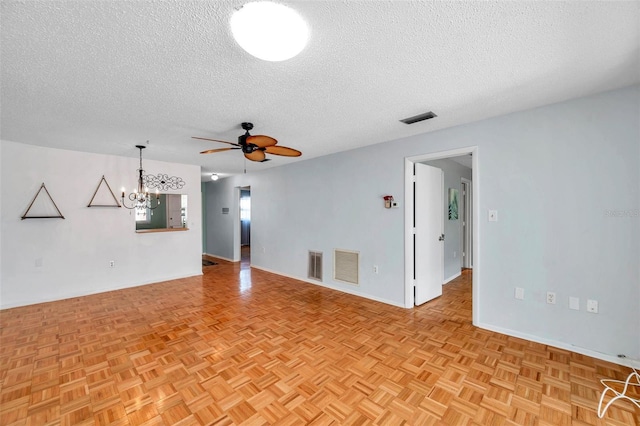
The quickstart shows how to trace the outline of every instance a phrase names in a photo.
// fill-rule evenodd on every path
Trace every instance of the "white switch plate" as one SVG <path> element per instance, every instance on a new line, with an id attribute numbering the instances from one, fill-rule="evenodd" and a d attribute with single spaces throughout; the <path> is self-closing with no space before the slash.
<path id="1" fill-rule="evenodd" d="M 524 289 L 522 288 L 517 288 L 519 287 L 515 288 L 515 298 L 521 300 L 525 299 L 524 298 Z"/>
<path id="2" fill-rule="evenodd" d="M 598 313 L 598 301 L 594 300 L 587 300 L 587 312 L 596 313 Z"/>
<path id="3" fill-rule="evenodd" d="M 579 298 L 577 297 L 569 297 L 569 309 L 575 310 L 579 310 Z"/>
<path id="4" fill-rule="evenodd" d="M 491 222 L 497 222 L 498 220 L 498 211 L 496 210 L 489 210 L 488 213 L 488 220 Z"/>

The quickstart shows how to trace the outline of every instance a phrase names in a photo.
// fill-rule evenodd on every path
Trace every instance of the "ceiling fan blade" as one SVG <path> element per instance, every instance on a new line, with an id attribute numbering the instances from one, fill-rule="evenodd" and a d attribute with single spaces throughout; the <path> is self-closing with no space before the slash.
<path id="1" fill-rule="evenodd" d="M 272 146 L 277 144 L 277 140 L 271 137 L 263 135 L 252 135 L 247 137 L 247 143 L 253 144 L 261 148 Z"/>
<path id="2" fill-rule="evenodd" d="M 201 154 L 207 154 L 232 150 L 240 149 L 241 148 L 237 148 L 233 147 L 235 148 L 222 148 L 206 150 L 199 153 Z"/>
<path id="3" fill-rule="evenodd" d="M 266 156 L 265 155 L 264 151 L 260 150 L 256 150 L 251 153 L 246 153 L 244 154 L 246 158 L 252 161 L 260 162 L 264 161 Z"/>
<path id="4" fill-rule="evenodd" d="M 270 146 L 265 148 L 265 151 L 270 154 L 278 155 L 283 156 L 287 156 L 296 157 L 301 156 L 302 153 L 300 151 L 290 148 L 282 146 Z"/>
<path id="5" fill-rule="evenodd" d="M 193 139 L 197 139 L 201 140 L 217 142 L 224 143 L 236 146 L 240 146 L 236 143 L 234 143 L 226 141 L 219 140 L 206 138 L 198 137 L 192 137 Z"/>

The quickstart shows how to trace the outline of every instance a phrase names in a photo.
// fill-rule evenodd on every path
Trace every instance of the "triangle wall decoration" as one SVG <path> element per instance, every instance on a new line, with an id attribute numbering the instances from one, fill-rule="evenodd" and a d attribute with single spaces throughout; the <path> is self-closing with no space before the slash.
<path id="1" fill-rule="evenodd" d="M 115 196 L 110 186 L 106 180 L 104 175 L 103 175 L 89 203 L 87 207 L 121 207 L 121 205 Z M 109 192 L 108 196 L 106 193 L 101 200 L 100 195 L 96 201 L 96 196 L 101 188 L 103 183 L 105 184 Z M 96 202 L 102 202 L 105 197 L 110 204 L 93 204 L 95 199 Z M 111 200 L 116 204 L 111 204 Z"/>
<path id="2" fill-rule="evenodd" d="M 21 218 L 22 220 L 27 219 L 52 218 L 58 218 L 65 219 L 52 198 L 44 183 L 43 182 L 38 191 L 32 200 L 23 216 Z M 29 216 L 30 211 L 38 199 L 43 189 L 45 192 L 51 204 L 55 209 L 58 215 L 52 215 L 44 213 L 36 213 L 33 215 Z M 42 203 L 46 203 L 46 198 L 45 201 L 38 201 L 37 207 L 45 207 Z M 50 207 L 48 211 L 51 211 Z"/>

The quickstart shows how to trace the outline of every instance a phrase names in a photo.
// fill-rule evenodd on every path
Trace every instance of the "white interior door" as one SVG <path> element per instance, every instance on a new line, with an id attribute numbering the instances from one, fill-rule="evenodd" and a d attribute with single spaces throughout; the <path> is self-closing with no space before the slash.
<path id="1" fill-rule="evenodd" d="M 472 268 L 472 209 L 472 186 L 470 181 L 464 178 L 461 179 L 463 193 L 460 199 L 462 202 L 461 206 L 462 220 L 462 231 L 461 235 L 462 241 L 463 257 L 462 268 Z"/>
<path id="2" fill-rule="evenodd" d="M 443 173 L 441 169 L 415 162 L 415 212 L 414 216 L 415 224 L 415 258 L 414 262 L 415 268 L 415 305 L 420 305 L 442 295 L 442 288 L 444 263 L 443 252 L 444 246 L 443 221 L 444 203 L 443 194 Z"/>
<path id="3" fill-rule="evenodd" d="M 167 194 L 166 197 L 167 226 L 169 228 L 178 228 L 182 227 L 181 218 L 181 194 Z"/>

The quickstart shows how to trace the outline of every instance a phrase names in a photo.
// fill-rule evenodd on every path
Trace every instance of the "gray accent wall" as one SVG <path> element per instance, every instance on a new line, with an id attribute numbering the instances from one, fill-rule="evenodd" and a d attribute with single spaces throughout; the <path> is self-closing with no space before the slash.
<path id="1" fill-rule="evenodd" d="M 398 306 L 404 305 L 404 162 L 406 157 L 477 146 L 475 186 L 480 219 L 476 224 L 478 250 L 474 258 L 474 273 L 476 325 L 548 344 L 614 357 L 617 353 L 640 359 L 640 85 L 424 134 L 207 183 L 207 248 L 210 253 L 231 258 L 233 243 L 231 216 L 219 213 L 223 206 L 232 207 L 234 189 L 249 184 L 252 190 L 252 265 L 305 280 L 308 249 L 325 252 L 324 285 Z M 332 280 L 332 252 L 336 248 L 360 251 L 360 285 L 354 286 Z M 384 209 L 382 196 L 391 193 L 400 204 L 400 209 Z M 599 301 L 599 314 L 586 312 L 587 298 Z M 555 305 L 545 304 L 546 291 L 555 291 L 559 302 Z M 567 309 L 570 295 L 580 299 L 580 311 Z M 498 210 L 499 222 L 487 222 L 487 210 Z M 515 286 L 525 288 L 525 300 L 514 299 Z M 379 273 L 373 273 L 373 265 L 378 265 Z M 418 124 L 428 130 L 429 122 Z"/>
<path id="2" fill-rule="evenodd" d="M 151 211 L 151 217 L 149 223 L 136 223 L 136 229 L 154 229 L 167 228 L 167 215 L 166 208 L 167 210 L 166 194 L 160 194 L 160 205 L 155 209 Z"/>

